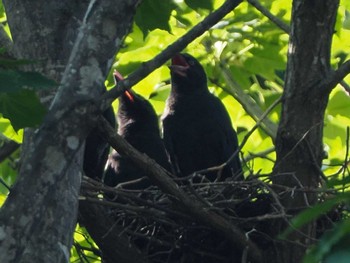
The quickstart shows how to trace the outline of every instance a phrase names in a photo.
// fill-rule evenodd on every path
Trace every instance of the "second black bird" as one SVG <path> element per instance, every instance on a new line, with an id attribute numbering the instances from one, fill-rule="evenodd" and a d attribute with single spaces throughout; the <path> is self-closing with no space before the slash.
<path id="1" fill-rule="evenodd" d="M 207 78 L 204 69 L 195 58 L 187 54 L 177 54 L 172 58 L 172 62 L 170 67 L 171 77 L 171 91 L 163 117 L 164 140 L 167 151 L 170 157 L 173 168 L 178 176 L 186 176 L 194 172 L 221 164 L 227 161 L 238 147 L 237 135 L 232 126 L 230 118 L 224 106 L 221 101 L 209 92 L 207 84 Z M 242 169 L 238 154 L 232 162 L 227 165 L 222 172 L 221 175 L 216 172 L 207 173 L 207 178 L 212 181 L 217 180 L 223 180 L 230 177 L 238 179 L 242 178 Z"/>
<path id="2" fill-rule="evenodd" d="M 157 116 L 151 104 L 145 99 L 132 91 L 125 91 L 125 93 L 119 97 L 119 106 L 117 116 L 119 125 L 118 132 L 121 136 L 140 152 L 145 153 L 163 167 L 169 170 L 169 166 L 164 146 L 160 134 L 158 120 Z M 114 151 L 110 154 L 104 178 L 105 184 L 113 187 L 119 184 L 139 179 L 145 177 L 140 182 L 125 185 L 125 188 L 130 189 L 135 189 L 139 190 L 150 186 L 150 181 L 145 176 L 145 172 L 139 168 L 127 157 L 121 155 L 116 151 Z"/>

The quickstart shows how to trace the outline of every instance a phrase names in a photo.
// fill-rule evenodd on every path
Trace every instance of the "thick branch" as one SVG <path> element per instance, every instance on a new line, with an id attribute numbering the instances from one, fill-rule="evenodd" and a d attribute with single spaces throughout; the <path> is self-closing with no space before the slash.
<path id="1" fill-rule="evenodd" d="M 195 39 L 200 36 L 204 33 L 240 4 L 243 0 L 226 0 L 224 4 L 219 8 L 206 17 L 204 20 L 194 27 L 172 44 L 171 44 L 164 50 L 159 54 L 152 59 L 144 63 L 135 71 L 127 78 L 123 81 L 118 82 L 118 88 L 115 88 L 106 93 L 102 98 L 102 110 L 106 109 L 111 102 L 115 99 L 120 96 L 123 91 L 130 88 L 147 76 L 156 69 L 161 66 L 175 54 L 182 50 Z"/>
<path id="2" fill-rule="evenodd" d="M 324 155 L 322 142 L 324 113 L 327 106 L 329 92 L 324 89 L 323 82 L 325 78 L 331 71 L 330 61 L 331 55 L 331 46 L 339 0 L 309 1 L 293 0 L 291 29 L 288 52 L 288 60 L 285 81 L 281 118 L 276 138 L 276 160 L 274 171 L 273 183 L 295 188 L 317 188 L 320 180 L 320 169 Z M 305 252 L 305 248 L 309 245 L 315 233 L 315 226 L 311 224 L 304 227 L 300 232 L 290 236 L 290 241 L 295 241 L 304 246 L 285 244 L 280 245 L 284 251 L 283 259 L 279 262 L 301 262 Z M 290 194 L 282 193 L 281 202 L 284 206 L 287 213 L 296 213 L 299 209 L 316 203 L 318 198 L 317 194 L 296 192 L 292 199 Z M 281 222 L 270 229 L 277 234 L 286 226 Z"/>
<path id="3" fill-rule="evenodd" d="M 22 160 L 22 165 L 18 180 L 11 192 L 0 212 L 0 262 L 68 262 L 70 249 L 73 241 L 72 236 L 76 222 L 79 189 L 80 185 L 80 168 L 82 153 L 82 145 L 98 113 L 93 102 L 98 94 L 103 93 L 98 88 L 102 88 L 114 55 L 120 47 L 123 39 L 129 31 L 136 6 L 137 0 L 129 0 L 119 1 L 117 6 L 113 0 L 98 1 L 90 0 L 83 3 L 80 7 L 84 8 L 88 4 L 74 48 L 66 47 L 71 56 L 59 89 L 51 108 L 42 126 L 36 131 Z M 45 12 L 37 12 L 35 18 L 23 11 L 23 16 L 27 15 L 26 20 L 40 19 L 42 15 L 55 21 L 63 15 L 59 13 L 60 9 L 45 9 Z M 28 49 L 39 49 L 41 42 L 29 42 L 27 49 L 19 50 L 24 53 Z M 8 1 L 9 10 L 16 12 L 16 4 Z M 27 1 L 20 1 L 21 8 L 32 3 Z M 74 11 L 81 12 L 78 1 L 71 1 L 78 5 Z M 38 50 L 48 55 L 47 50 Z M 58 28 L 50 28 L 51 32 Z M 16 37 L 20 37 L 19 31 Z"/>
<path id="4" fill-rule="evenodd" d="M 345 77 L 349 74 L 350 74 L 350 60 L 349 60 L 344 63 L 336 70 L 328 74 L 328 78 L 324 81 L 324 85 L 327 91 L 329 91 L 333 89 L 336 85 L 342 82 Z"/>
<path id="5" fill-rule="evenodd" d="M 210 227 L 230 240 L 235 247 L 242 251 L 248 250 L 248 258 L 253 262 L 261 262 L 262 260 L 260 252 L 256 245 L 247 239 L 244 233 L 230 222 L 214 212 L 209 210 L 208 207 L 203 207 L 203 203 L 198 200 L 189 198 L 178 186 L 171 178 L 171 175 L 154 161 L 144 154 L 142 154 L 135 149 L 116 133 L 104 119 L 100 118 L 98 127 L 107 139 L 112 147 L 118 150 L 118 152 L 126 156 L 132 160 L 141 168 L 146 171 L 149 178 L 175 201 L 189 214 L 199 222 Z"/>

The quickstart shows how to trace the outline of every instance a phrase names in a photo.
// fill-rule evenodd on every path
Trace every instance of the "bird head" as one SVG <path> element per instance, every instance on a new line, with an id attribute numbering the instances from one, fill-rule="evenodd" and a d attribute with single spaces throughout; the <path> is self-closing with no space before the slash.
<path id="1" fill-rule="evenodd" d="M 123 94 L 119 96 L 119 103 L 117 116 L 120 124 L 120 128 L 125 125 L 136 122 L 140 125 L 149 122 L 151 127 L 156 125 L 158 129 L 158 121 L 157 116 L 151 104 L 147 100 L 130 89 L 131 90 L 125 90 Z M 116 84 L 120 81 L 124 80 L 124 77 L 115 69 L 113 74 Z"/>
<path id="2" fill-rule="evenodd" d="M 124 80 L 124 78 L 121 73 L 116 70 L 114 70 L 113 74 L 115 82 L 115 84 L 117 84 L 119 80 L 120 81 Z M 134 96 L 132 92 L 127 90 L 126 90 L 122 96 L 126 96 L 129 100 L 129 101 L 134 102 Z"/>
<path id="3" fill-rule="evenodd" d="M 126 90 L 119 98 L 119 103 L 117 116 L 120 124 L 127 122 L 134 122 L 143 123 L 147 124 L 151 126 L 155 123 L 159 123 L 158 122 L 157 116 L 150 102 L 141 96 L 137 94 L 131 90 Z"/>
<path id="4" fill-rule="evenodd" d="M 178 90 L 184 92 L 190 92 L 196 90 L 207 90 L 207 79 L 206 74 L 203 68 L 199 62 L 192 56 L 186 53 L 181 54 L 177 54 L 173 57 L 171 61 L 171 65 L 169 66 L 171 74 L 172 86 Z"/>

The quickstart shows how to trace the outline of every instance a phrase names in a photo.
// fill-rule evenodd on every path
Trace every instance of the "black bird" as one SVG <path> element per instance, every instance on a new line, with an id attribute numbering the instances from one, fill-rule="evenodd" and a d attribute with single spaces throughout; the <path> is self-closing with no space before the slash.
<path id="1" fill-rule="evenodd" d="M 187 176 L 194 172 L 225 163 L 238 147 L 238 142 L 236 133 L 232 126 L 230 118 L 224 106 L 220 100 L 209 92 L 207 84 L 207 78 L 204 69 L 196 59 L 188 54 L 177 54 L 172 58 L 172 62 L 170 67 L 171 77 L 171 90 L 170 95 L 167 100 L 167 105 L 162 117 L 164 134 L 164 142 L 173 167 L 174 173 L 178 176 Z M 233 161 L 226 166 L 221 173 L 213 172 L 207 174 L 207 178 L 211 181 L 218 180 L 225 180 L 226 178 L 243 179 L 241 164 L 237 154 Z"/>
<path id="2" fill-rule="evenodd" d="M 102 180 L 103 175 L 105 166 L 107 161 L 110 149 L 109 144 L 106 139 L 102 136 L 97 127 L 94 127 L 91 131 L 87 137 L 85 142 L 84 159 L 83 164 L 83 168 L 85 175 L 96 180 Z M 116 120 L 114 111 L 112 107 L 110 107 L 103 113 L 103 117 L 110 123 L 112 127 L 116 127 Z"/>
<path id="3" fill-rule="evenodd" d="M 119 97 L 119 105 L 117 117 L 119 125 L 118 133 L 134 147 L 141 152 L 145 153 L 166 169 L 170 171 L 170 166 L 168 162 L 164 146 L 160 134 L 158 119 L 156 114 L 151 104 L 144 98 L 132 91 L 125 91 L 124 94 Z M 104 181 L 106 185 L 114 187 L 118 184 L 139 179 L 145 177 L 144 171 L 135 166 L 135 165 L 129 158 L 120 155 L 117 151 L 113 151 L 110 155 L 107 165 Z M 127 184 L 125 188 L 130 189 L 144 189 L 151 185 L 147 177 L 145 179 L 133 184 Z"/>

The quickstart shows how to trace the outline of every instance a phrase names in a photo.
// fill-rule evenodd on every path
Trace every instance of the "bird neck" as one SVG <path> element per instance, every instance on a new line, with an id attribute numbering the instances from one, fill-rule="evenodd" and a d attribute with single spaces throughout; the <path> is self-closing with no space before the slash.
<path id="1" fill-rule="evenodd" d="M 209 92 L 208 88 L 206 84 L 194 85 L 185 85 L 176 83 L 172 83 L 171 91 L 171 95 L 174 96 L 182 96 L 180 95 L 187 96 L 197 96 L 203 94 L 208 94 Z"/>

